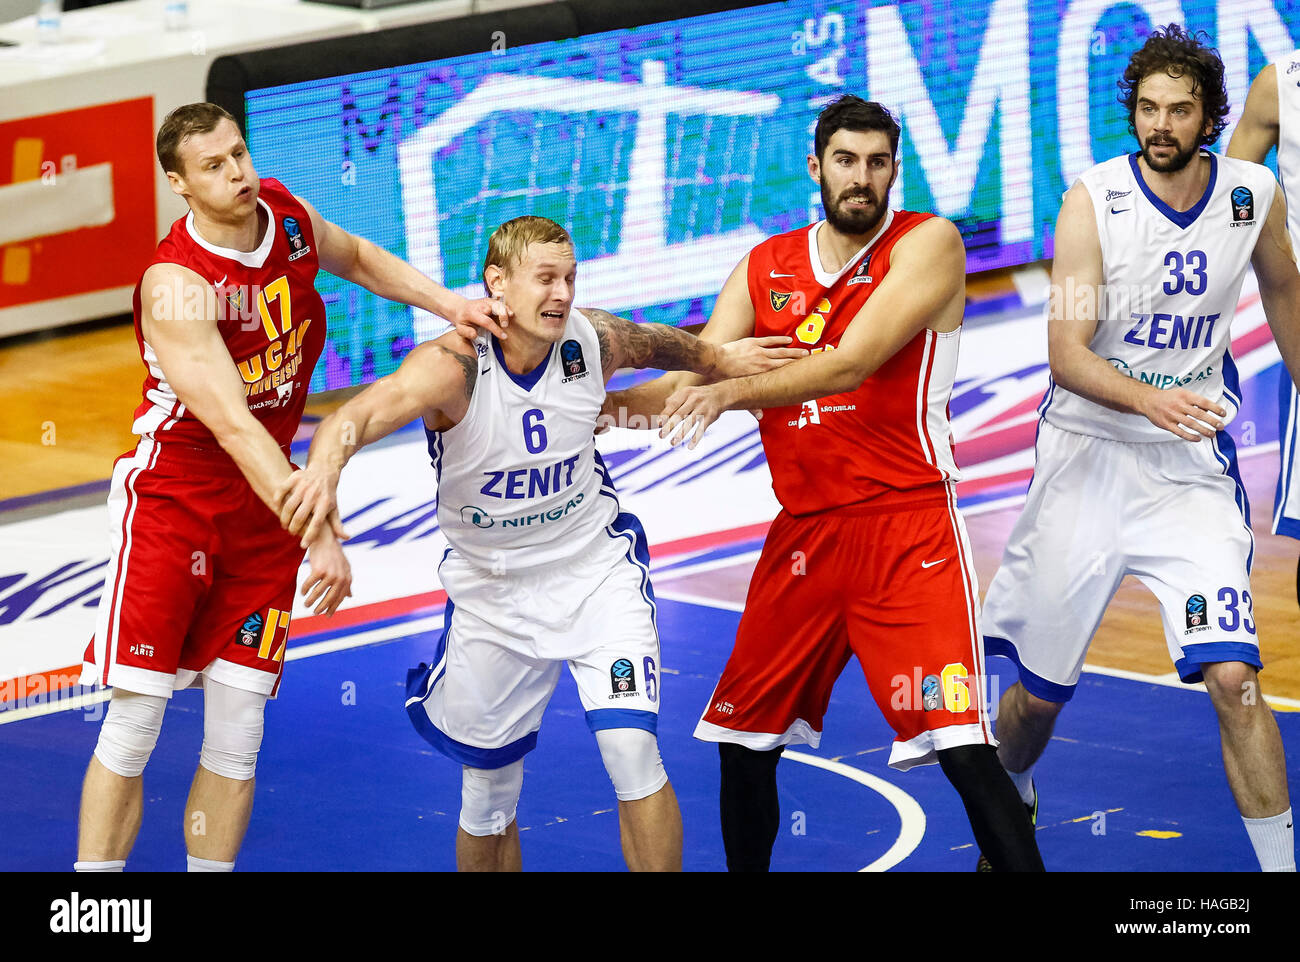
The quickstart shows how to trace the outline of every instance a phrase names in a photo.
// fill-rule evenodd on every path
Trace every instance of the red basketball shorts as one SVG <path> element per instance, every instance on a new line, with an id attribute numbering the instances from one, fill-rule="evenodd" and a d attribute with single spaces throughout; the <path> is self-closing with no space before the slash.
<path id="1" fill-rule="evenodd" d="M 873 698 L 897 734 L 888 764 L 899 770 L 936 762 L 935 751 L 967 744 L 997 744 L 992 735 L 983 684 L 985 672 L 976 578 L 967 533 L 949 488 L 941 500 L 886 508 L 855 505 L 800 518 L 782 512 L 773 522 L 754 573 L 732 654 L 694 735 L 703 740 L 732 742 L 763 751 L 787 744 L 818 745 L 832 688 L 852 653 L 857 655 Z"/>
<path id="2" fill-rule="evenodd" d="M 174 690 L 191 686 L 201 674 L 229 686 L 275 696 L 282 670 L 298 569 L 304 554 L 296 538 L 286 533 L 228 458 L 196 452 L 173 453 L 174 448 L 143 437 L 135 451 L 116 461 L 109 496 L 111 554 L 94 635 L 85 653 L 81 683 L 106 685 L 169 698 Z"/>

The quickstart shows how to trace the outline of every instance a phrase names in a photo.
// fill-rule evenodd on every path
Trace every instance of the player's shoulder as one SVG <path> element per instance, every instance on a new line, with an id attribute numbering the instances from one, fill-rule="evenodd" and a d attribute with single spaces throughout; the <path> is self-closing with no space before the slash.
<path id="1" fill-rule="evenodd" d="M 455 358 L 459 357 L 474 358 L 487 353 L 489 332 L 481 331 L 472 341 L 453 329 L 438 337 L 425 341 L 415 347 L 408 355 L 408 359 L 415 358 L 418 364 L 444 364 L 443 358 Z"/>
<path id="2" fill-rule="evenodd" d="M 296 202 L 294 196 L 282 182 L 275 178 L 267 177 L 261 177 L 259 181 L 259 196 L 270 203 L 274 201 L 283 202 L 287 200 Z"/>
<path id="3" fill-rule="evenodd" d="M 1300 49 L 1295 49 L 1264 66 L 1251 84 L 1275 83 L 1280 79 L 1300 74 Z"/>
<path id="4" fill-rule="evenodd" d="M 916 234 L 917 237 L 925 237 L 932 240 L 960 238 L 960 232 L 952 221 L 935 213 L 899 209 L 894 211 L 892 219 L 887 229 L 887 233 L 898 236 Z"/>
<path id="5" fill-rule="evenodd" d="M 1222 180 L 1249 178 L 1261 180 L 1265 182 L 1272 182 L 1276 180 L 1272 171 L 1265 165 L 1241 158 L 1232 157 L 1224 155 L 1214 155 L 1220 171 L 1219 175 Z"/>
<path id="6" fill-rule="evenodd" d="M 585 328 L 591 328 L 594 332 L 598 324 L 607 323 L 607 319 L 615 317 L 611 313 L 598 308 L 588 306 L 583 308 L 571 307 L 566 327 L 574 325 Z"/>
<path id="7" fill-rule="evenodd" d="M 1133 163 L 1134 154 L 1125 153 L 1095 164 L 1080 174 L 1070 189 L 1081 186 L 1086 193 L 1097 199 L 1099 203 L 1107 203 L 1129 196 L 1137 185 Z"/>
<path id="8" fill-rule="evenodd" d="M 919 253 L 928 258 L 932 256 L 946 256 L 946 253 L 960 249 L 964 252 L 964 241 L 958 228 L 951 220 L 936 214 L 904 210 L 896 210 L 887 231 L 888 237 L 881 239 L 892 240 L 892 247 L 901 254 Z"/>
<path id="9" fill-rule="evenodd" d="M 309 227 L 312 209 L 307 200 L 294 194 L 278 179 L 268 177 L 260 179 L 259 190 L 259 198 L 264 201 L 277 218 L 291 218 L 298 223 L 306 222 Z"/>
<path id="10" fill-rule="evenodd" d="M 778 259 L 787 254 L 807 249 L 809 242 L 809 233 L 816 229 L 818 224 L 814 223 L 780 233 L 767 238 L 750 250 L 749 261 L 752 269 L 757 262 Z"/>
<path id="11" fill-rule="evenodd" d="M 181 260 L 166 259 L 165 253 L 160 250 L 160 256 L 145 268 L 140 280 L 142 295 L 150 290 L 157 291 L 161 288 L 196 283 L 207 287 L 212 283 L 206 279 L 191 266 Z"/>

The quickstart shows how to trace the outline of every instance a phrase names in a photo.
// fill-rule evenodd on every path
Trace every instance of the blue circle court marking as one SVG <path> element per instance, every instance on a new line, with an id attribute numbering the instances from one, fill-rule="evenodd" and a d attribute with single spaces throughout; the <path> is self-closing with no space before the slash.
<path id="1" fill-rule="evenodd" d="M 901 825 L 898 837 L 883 855 L 858 871 L 862 872 L 883 872 L 899 864 L 915 850 L 924 836 L 926 825 L 925 812 L 915 799 L 896 785 L 847 764 L 799 752 L 786 750 L 781 757 L 844 776 L 878 793 L 894 806 L 900 818 Z"/>

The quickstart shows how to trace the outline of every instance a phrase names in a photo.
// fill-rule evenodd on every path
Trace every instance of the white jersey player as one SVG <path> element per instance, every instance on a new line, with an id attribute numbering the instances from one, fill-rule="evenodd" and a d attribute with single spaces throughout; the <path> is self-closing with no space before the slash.
<path id="1" fill-rule="evenodd" d="M 1041 408 L 1035 472 L 1026 503 L 984 602 L 985 650 L 1014 659 L 1021 678 L 1001 699 L 998 721 L 999 754 L 1028 805 L 1037 806 L 1030 771 L 1050 736 L 1056 716 L 1075 691 L 1089 643 L 1122 577 L 1132 573 L 1154 592 L 1161 608 L 1169 653 L 1183 682 L 1204 681 L 1219 716 L 1227 777 L 1263 867 L 1295 867 L 1282 745 L 1275 721 L 1255 686 L 1260 660 L 1248 578 L 1254 554 L 1248 507 L 1226 425 L 1240 408 L 1239 387 L 1228 346 L 1230 326 L 1248 262 L 1254 265 L 1266 314 L 1290 369 L 1300 371 L 1300 282 L 1285 231 L 1285 202 L 1267 168 L 1202 150 L 1216 140 L 1228 111 L 1222 65 L 1215 52 L 1174 25 L 1155 32 L 1132 58 L 1121 84 L 1141 151 L 1093 167 L 1068 190 L 1057 225 L 1049 338 L 1052 381 Z"/>
<path id="2" fill-rule="evenodd" d="M 1300 49 L 1263 69 L 1252 84 L 1241 119 L 1234 130 L 1227 155 L 1262 164 L 1271 149 L 1276 146 L 1278 172 L 1284 194 L 1300 183 Z M 1283 373 L 1278 386 L 1280 461 L 1271 525 L 1273 533 L 1300 539 L 1300 474 L 1296 458 L 1300 451 L 1300 397 L 1290 377 Z M 1300 197 L 1287 196 L 1287 225 L 1293 248 L 1300 247 Z M 1300 600 L 1300 570 L 1297 566 L 1297 596 Z"/>
<path id="3" fill-rule="evenodd" d="M 310 531 L 332 511 L 338 472 L 353 450 L 423 416 L 438 483 L 438 519 L 450 545 L 437 571 L 448 596 L 445 627 L 432 660 L 409 673 L 406 708 L 418 732 L 464 768 L 456 861 L 460 869 L 511 869 L 521 865 L 515 806 L 522 786 L 523 756 L 534 746 L 542 716 L 565 663 L 572 673 L 618 798 L 623 855 L 631 869 L 680 869 L 681 817 L 660 757 L 655 733 L 660 700 L 660 655 L 645 536 L 636 517 L 622 511 L 593 439 L 609 376 L 622 366 L 689 370 L 716 378 L 764 371 L 807 352 L 783 347 L 791 338 L 752 338 L 719 347 L 665 325 L 639 325 L 593 308 L 572 309 L 577 266 L 568 232 L 548 219 L 529 216 L 506 222 L 491 237 L 483 276 L 489 291 L 503 300 L 512 317 L 505 341 L 486 336 L 470 342 L 455 332 L 415 348 L 394 374 L 379 380 L 320 424 L 305 469 L 288 483 L 282 521 L 294 532 Z"/>

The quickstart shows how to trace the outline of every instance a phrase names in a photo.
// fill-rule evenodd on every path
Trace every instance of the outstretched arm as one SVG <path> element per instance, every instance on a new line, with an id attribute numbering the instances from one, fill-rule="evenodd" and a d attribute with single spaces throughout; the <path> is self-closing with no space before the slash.
<path id="1" fill-rule="evenodd" d="M 1271 148 L 1278 143 L 1279 127 L 1278 92 L 1275 65 L 1269 64 L 1260 72 L 1252 83 L 1244 107 L 1242 116 L 1233 132 L 1227 151 L 1227 156 L 1263 164 Z"/>
<path id="2" fill-rule="evenodd" d="M 389 252 L 369 241 L 348 232 L 323 218 L 309 202 L 297 197 L 310 216 L 320 265 L 324 270 L 357 284 L 385 299 L 423 309 L 447 319 L 463 337 L 473 339 L 478 328 L 486 329 L 505 340 L 509 311 L 501 301 L 489 298 L 470 300 L 445 288 Z"/>
<path id="3" fill-rule="evenodd" d="M 337 484 L 343 467 L 356 451 L 422 416 L 427 423 L 455 422 L 464 416 L 477 379 L 477 359 L 472 345 L 453 332 L 418 346 L 403 360 L 397 371 L 378 380 L 322 421 L 316 430 L 309 451 L 307 467 L 286 480 L 282 487 L 284 500 L 279 512 L 281 524 L 293 534 L 302 535 L 305 544 L 335 514 Z"/>
<path id="4" fill-rule="evenodd" d="M 671 371 L 658 378 L 626 390 L 608 394 L 602 412 L 602 419 L 611 421 L 615 426 L 631 426 L 640 425 L 658 427 L 660 413 L 667 398 L 676 390 L 705 383 L 706 378 L 686 371 Z M 748 253 L 733 270 L 722 288 L 708 322 L 698 338 L 716 348 L 751 338 L 755 323 L 755 313 L 748 290 L 747 275 L 749 257 Z M 803 357 L 807 352 L 801 349 L 789 349 L 788 357 Z M 789 337 L 772 343 L 789 343 Z"/>
<path id="5" fill-rule="evenodd" d="M 777 407 L 854 390 L 927 325 L 947 321 L 955 330 L 964 308 L 965 249 L 958 231 L 949 221 L 936 217 L 922 223 L 898 242 L 891 255 L 891 268 L 879 287 L 847 327 L 836 349 L 820 352 L 775 371 L 704 387 L 681 389 L 667 399 L 661 435 L 677 443 L 690 437 L 692 448 L 723 410 Z M 684 424 L 685 428 L 677 438 L 677 428 Z"/>
<path id="6" fill-rule="evenodd" d="M 674 327 L 656 323 L 639 324 L 597 308 L 580 308 L 596 329 L 601 348 L 602 366 L 606 380 L 621 367 L 642 368 L 689 372 L 709 381 L 742 376 L 767 370 L 807 354 L 806 350 L 784 347 L 793 340 L 787 336 L 746 339 L 728 344 L 716 344 Z"/>

